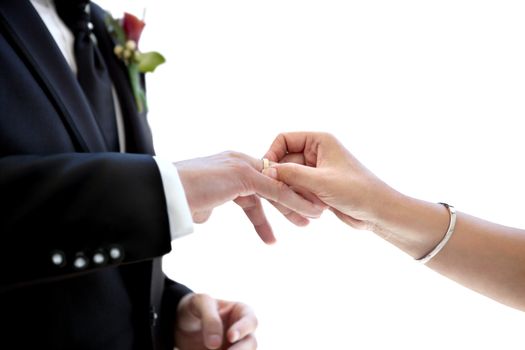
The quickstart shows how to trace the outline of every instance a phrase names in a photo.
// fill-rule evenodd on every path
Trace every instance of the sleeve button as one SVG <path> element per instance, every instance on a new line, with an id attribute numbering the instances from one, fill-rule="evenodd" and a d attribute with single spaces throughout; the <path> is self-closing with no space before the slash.
<path id="1" fill-rule="evenodd" d="M 106 257 L 102 252 L 98 252 L 93 255 L 93 259 L 92 259 L 95 265 L 101 265 L 105 263 L 106 261 Z"/>
<path id="2" fill-rule="evenodd" d="M 73 263 L 73 265 L 76 269 L 80 270 L 86 268 L 88 264 L 88 260 L 86 258 L 83 254 L 78 254 L 75 259 Z"/>
<path id="3" fill-rule="evenodd" d="M 58 267 L 61 267 L 65 265 L 65 256 L 63 252 L 59 251 L 53 251 L 51 255 L 51 260 L 52 264 Z"/>
<path id="4" fill-rule="evenodd" d="M 111 259 L 115 260 L 119 260 L 122 256 L 122 254 L 121 250 L 117 247 L 114 247 L 109 250 L 109 254 L 111 258 Z"/>

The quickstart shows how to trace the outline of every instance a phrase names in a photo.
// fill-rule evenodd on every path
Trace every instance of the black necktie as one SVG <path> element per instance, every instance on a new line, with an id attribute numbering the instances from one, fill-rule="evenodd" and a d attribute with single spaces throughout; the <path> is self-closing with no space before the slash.
<path id="1" fill-rule="evenodd" d="M 90 0 L 55 0 L 57 12 L 66 25 L 70 28 L 75 38 L 74 45 L 74 50 L 77 69 L 77 79 L 82 88 L 91 108 L 91 110 L 101 130 L 110 151 L 119 151 L 118 136 L 112 91 L 111 80 L 102 56 L 98 48 L 95 37 L 91 30 L 93 25 L 90 21 Z"/>

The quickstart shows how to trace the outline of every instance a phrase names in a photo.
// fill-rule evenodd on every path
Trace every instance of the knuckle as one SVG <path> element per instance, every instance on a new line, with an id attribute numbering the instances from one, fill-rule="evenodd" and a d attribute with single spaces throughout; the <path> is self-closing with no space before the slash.
<path id="1" fill-rule="evenodd" d="M 285 140 L 287 135 L 287 133 L 282 132 L 278 134 L 276 138 L 276 140 Z"/>
<path id="2" fill-rule="evenodd" d="M 318 134 L 318 138 L 319 140 L 327 142 L 331 140 L 335 140 L 336 139 L 334 135 L 332 133 L 326 132 L 321 132 Z"/>
<path id="3" fill-rule="evenodd" d="M 196 305 L 201 305 L 211 298 L 208 294 L 204 293 L 196 293 L 198 294 L 194 294 L 193 300 Z"/>
<path id="4" fill-rule="evenodd" d="M 231 151 L 227 151 L 223 153 L 225 165 L 236 170 L 242 170 L 247 168 L 248 166 L 247 162 L 244 159 L 241 154 L 242 153 Z"/>
<path id="5" fill-rule="evenodd" d="M 246 304 L 242 302 L 236 302 L 236 304 L 240 311 L 241 309 L 243 313 L 252 313 L 251 307 Z"/>
<path id="6" fill-rule="evenodd" d="M 234 166 L 240 173 L 245 175 L 248 174 L 249 171 L 253 170 L 253 167 L 249 164 L 246 162 L 241 160 L 237 160 L 234 164 Z"/>
<path id="7" fill-rule="evenodd" d="M 239 152 L 229 150 L 221 153 L 220 155 L 222 163 L 226 165 L 227 166 L 231 166 L 235 164 L 240 162 L 242 157 L 241 156 Z"/>
<path id="8" fill-rule="evenodd" d="M 242 159 L 244 156 L 244 154 L 240 152 L 231 150 L 226 150 L 228 151 L 225 151 L 221 154 L 227 158 L 234 159 Z"/>
<path id="9" fill-rule="evenodd" d="M 241 153 L 237 152 L 229 151 L 225 151 L 227 152 L 223 152 L 222 166 L 229 172 L 233 174 L 236 177 L 242 180 L 246 180 L 254 169 L 249 162 L 247 162 L 245 158 Z"/>
<path id="10" fill-rule="evenodd" d="M 232 150 L 227 150 L 223 152 L 220 154 L 227 158 L 231 158 L 235 157 L 235 154 L 236 152 Z"/>

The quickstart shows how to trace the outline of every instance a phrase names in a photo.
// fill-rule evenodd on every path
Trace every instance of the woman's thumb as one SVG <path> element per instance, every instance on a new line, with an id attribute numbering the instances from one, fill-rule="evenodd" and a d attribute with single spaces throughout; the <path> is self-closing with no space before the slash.
<path id="1" fill-rule="evenodd" d="M 263 170 L 263 174 L 282 182 L 289 186 L 308 190 L 313 193 L 316 193 L 318 189 L 319 177 L 317 169 L 312 167 L 301 165 L 294 163 L 281 163 L 277 164 L 274 164 L 270 167 Z"/>

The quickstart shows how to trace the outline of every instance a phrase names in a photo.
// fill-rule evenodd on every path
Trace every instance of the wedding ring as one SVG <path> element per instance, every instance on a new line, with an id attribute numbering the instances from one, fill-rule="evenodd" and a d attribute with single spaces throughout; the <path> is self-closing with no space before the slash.
<path id="1" fill-rule="evenodd" d="M 267 158 L 263 158 L 262 160 L 263 164 L 262 171 L 268 168 L 269 168 L 270 164 L 270 162 Z"/>

